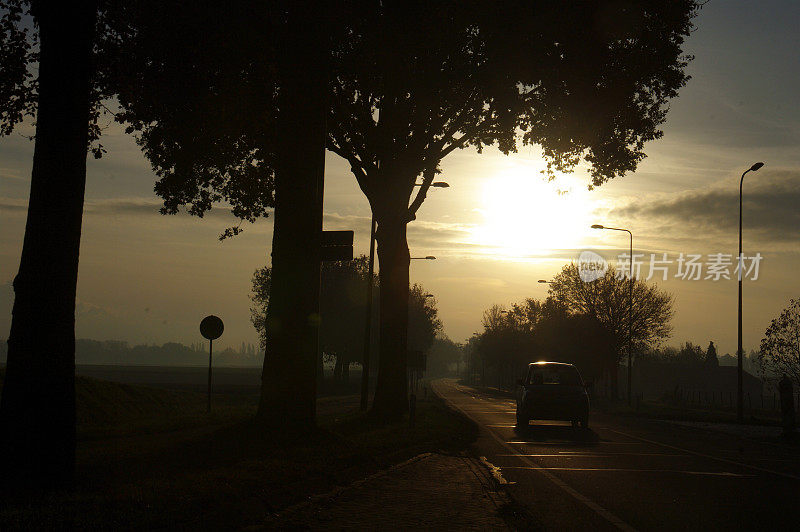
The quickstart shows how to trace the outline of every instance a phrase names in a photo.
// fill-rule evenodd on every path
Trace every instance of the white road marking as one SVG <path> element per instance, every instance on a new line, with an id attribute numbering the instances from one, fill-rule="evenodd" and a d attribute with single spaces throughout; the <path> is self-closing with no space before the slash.
<path id="1" fill-rule="evenodd" d="M 608 472 L 630 472 L 653 473 L 674 473 L 694 475 L 715 476 L 733 477 L 752 478 L 757 475 L 745 474 L 740 474 L 728 472 L 685 471 L 683 470 L 657 469 L 614 468 L 581 468 L 559 467 L 545 467 L 537 468 L 513 466 L 509 466 L 502 469 L 538 469 L 564 471 L 585 471 Z"/>
<path id="2" fill-rule="evenodd" d="M 624 522 L 618 517 L 565 483 L 560 479 L 551 473 L 519 453 L 492 430 L 487 430 L 487 433 L 491 436 L 501 445 L 516 455 L 522 461 L 541 474 L 571 496 L 592 510 L 597 514 L 621 530 L 632 532 L 636 529 Z M 451 401 L 446 397 L 442 396 L 443 399 L 460 410 L 469 417 L 466 411 Z"/>
<path id="3" fill-rule="evenodd" d="M 582 445 L 574 442 L 563 442 L 541 441 L 541 442 L 526 440 L 520 441 L 508 441 L 504 443 L 512 444 L 538 446 L 544 446 L 549 447 L 558 446 L 581 447 L 593 447 L 597 445 L 642 445 L 641 443 L 629 442 L 614 442 L 606 441 L 592 442 L 589 444 Z"/>
<path id="4" fill-rule="evenodd" d="M 796 480 L 800 480 L 800 476 L 795 475 L 788 473 L 772 470 L 728 459 L 702 453 L 686 449 L 660 442 L 636 436 L 613 429 L 607 428 L 608 430 L 630 438 L 672 449 L 698 456 L 736 465 L 745 468 Z"/>
<path id="5" fill-rule="evenodd" d="M 598 453 L 594 454 L 578 453 L 560 452 L 556 454 L 551 453 L 547 454 L 502 454 L 497 456 L 517 456 L 540 457 L 565 458 L 598 458 L 622 456 L 651 456 L 674 457 L 687 457 L 683 454 L 653 453 Z"/>

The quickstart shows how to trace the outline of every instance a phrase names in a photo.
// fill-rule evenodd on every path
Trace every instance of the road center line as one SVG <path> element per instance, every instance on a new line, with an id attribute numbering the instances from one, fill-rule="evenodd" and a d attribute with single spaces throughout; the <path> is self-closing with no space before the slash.
<path id="1" fill-rule="evenodd" d="M 568 471 L 584 471 L 607 472 L 617 472 L 668 473 L 674 473 L 694 475 L 752 478 L 757 475 L 723 472 L 689 471 L 680 470 L 660 469 L 645 469 L 623 468 L 583 468 L 561 467 L 542 467 L 541 469 L 547 470 Z M 502 469 L 532 469 L 529 467 L 507 466 Z"/>
<path id="2" fill-rule="evenodd" d="M 523 462 L 541 474 L 571 496 L 592 510 L 597 514 L 621 530 L 632 532 L 637 530 L 621 520 L 621 519 L 587 497 L 583 495 L 565 483 L 560 479 L 521 454 L 498 435 L 492 429 L 486 429 L 486 432 L 496 440 L 499 444 L 513 453 Z M 443 395 L 439 394 L 444 400 L 462 412 L 465 416 L 472 417 L 463 409 Z"/>
<path id="3" fill-rule="evenodd" d="M 728 459 L 702 453 L 682 448 L 668 444 L 644 438 L 606 427 L 605 429 L 627 437 L 660 446 L 702 457 L 739 466 L 745 468 L 796 480 L 800 480 L 800 476 L 764 468 Z"/>
<path id="4" fill-rule="evenodd" d="M 672 457 L 686 457 L 686 454 L 664 453 L 593 453 L 595 454 L 558 452 L 557 454 L 550 453 L 548 454 L 505 454 L 497 455 L 506 457 L 515 456 L 540 457 L 563 458 L 611 458 L 619 456 L 649 456 Z"/>

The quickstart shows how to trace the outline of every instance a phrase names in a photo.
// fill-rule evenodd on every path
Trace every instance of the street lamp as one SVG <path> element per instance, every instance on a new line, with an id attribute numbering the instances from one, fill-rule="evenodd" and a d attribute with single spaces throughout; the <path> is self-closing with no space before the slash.
<path id="1" fill-rule="evenodd" d="M 630 268 L 629 291 L 628 327 L 628 363 L 627 386 L 627 399 L 629 407 L 632 403 L 632 317 L 633 295 L 633 285 L 634 281 L 633 276 L 632 233 L 630 230 L 622 228 L 606 227 L 600 224 L 595 224 L 590 227 L 593 229 L 599 229 L 621 231 L 628 232 L 630 237 L 630 245 L 629 260 Z"/>
<path id="2" fill-rule="evenodd" d="M 551 282 L 543 279 L 541 279 L 537 281 L 539 282 L 537 283 L 548 284 Z"/>
<path id="3" fill-rule="evenodd" d="M 361 402 L 360 406 L 362 411 L 366 411 L 368 406 L 369 370 L 370 347 L 372 312 L 372 293 L 374 269 L 376 223 L 375 217 L 373 211 L 371 218 L 370 229 L 370 244 L 369 253 L 367 299 L 366 304 L 364 352 L 363 351 L 361 390 Z M 433 182 L 430 186 L 436 188 L 450 188 L 449 184 L 445 182 Z M 422 186 L 422 183 L 415 183 L 414 186 Z M 436 257 L 426 257 L 431 261 Z"/>
<path id="4" fill-rule="evenodd" d="M 740 181 L 739 202 L 739 243 L 738 266 L 738 336 L 737 359 L 737 422 L 743 422 L 743 357 L 742 334 L 742 271 L 743 267 L 742 244 L 742 193 L 744 176 L 751 171 L 756 171 L 765 165 L 763 162 L 757 162 L 742 174 Z"/>

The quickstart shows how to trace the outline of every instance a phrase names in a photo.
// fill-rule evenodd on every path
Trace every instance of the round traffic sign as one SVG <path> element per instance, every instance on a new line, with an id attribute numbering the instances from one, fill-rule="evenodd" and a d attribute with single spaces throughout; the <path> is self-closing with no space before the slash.
<path id="1" fill-rule="evenodd" d="M 219 338 L 223 334 L 224 326 L 222 320 L 218 317 L 214 315 L 209 315 L 202 320 L 200 324 L 200 331 L 203 337 L 207 339 L 212 340 Z"/>

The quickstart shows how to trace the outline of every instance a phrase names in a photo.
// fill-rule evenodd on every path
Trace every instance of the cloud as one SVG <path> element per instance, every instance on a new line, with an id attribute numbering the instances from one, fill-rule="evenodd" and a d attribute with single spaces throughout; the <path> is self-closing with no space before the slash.
<path id="1" fill-rule="evenodd" d="M 89 216 L 160 216 L 159 209 L 163 206 L 162 202 L 156 199 L 140 198 L 105 198 L 103 199 L 87 199 L 84 203 L 84 215 Z M 27 213 L 28 199 L 1 197 L 0 202 L 0 211 L 11 213 Z M 218 204 L 204 214 L 204 218 L 210 218 L 217 219 L 224 218 L 231 223 L 236 220 L 230 207 Z M 185 216 L 184 211 L 179 214 Z"/>
<path id="2" fill-rule="evenodd" d="M 27 178 L 22 176 L 19 172 L 19 169 L 15 168 L 0 167 L 0 178 L 4 179 L 21 181 L 22 180 L 26 180 Z"/>
<path id="3" fill-rule="evenodd" d="M 28 202 L 27 200 L 11 198 L 0 198 L 0 211 L 10 213 L 23 213 L 27 212 Z"/>
<path id="4" fill-rule="evenodd" d="M 505 280 L 497 278 L 485 277 L 471 277 L 468 276 L 464 277 L 436 277 L 434 282 L 454 284 L 458 286 L 470 285 L 490 288 L 502 288 L 507 287 L 509 283 Z"/>
<path id="5" fill-rule="evenodd" d="M 0 283 L 0 341 L 5 341 L 3 340 L 9 333 L 11 324 L 12 308 L 13 308 L 14 296 L 12 281 Z"/>
<path id="6" fill-rule="evenodd" d="M 635 200 L 611 210 L 611 215 L 633 222 L 643 222 L 655 228 L 661 228 L 663 236 L 675 235 L 698 238 L 710 238 L 726 235 L 734 235 L 738 233 L 739 195 L 737 183 L 727 182 L 683 193 L 660 196 L 650 200 Z M 800 170 L 777 169 L 773 170 L 763 170 L 757 174 L 749 174 L 745 178 L 743 200 L 744 224 L 747 232 L 761 242 L 782 243 L 796 243 L 800 234 Z"/>

